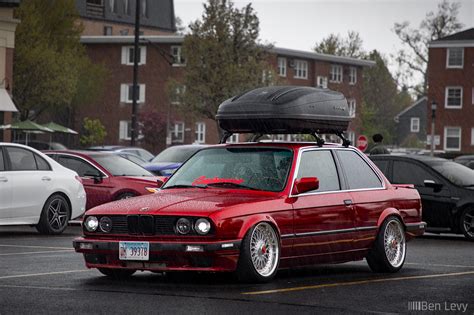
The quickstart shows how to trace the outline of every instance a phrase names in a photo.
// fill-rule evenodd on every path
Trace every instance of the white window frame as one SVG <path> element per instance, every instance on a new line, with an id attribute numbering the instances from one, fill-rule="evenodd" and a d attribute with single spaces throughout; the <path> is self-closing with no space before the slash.
<path id="1" fill-rule="evenodd" d="M 474 146 L 474 127 L 472 128 L 471 129 L 471 146 Z"/>
<path id="2" fill-rule="evenodd" d="M 343 80 L 343 68 L 341 65 L 331 64 L 330 73 L 330 82 L 333 83 L 341 83 Z"/>
<path id="3" fill-rule="evenodd" d="M 206 124 L 203 122 L 196 122 L 195 127 L 195 143 L 201 143 L 199 144 L 205 143 L 206 128 Z"/>
<path id="4" fill-rule="evenodd" d="M 355 85 L 357 82 L 357 68 L 352 66 L 349 69 L 349 84 L 351 85 Z"/>
<path id="5" fill-rule="evenodd" d="M 462 141 L 462 131 L 461 127 L 455 126 L 456 127 L 449 126 L 445 126 L 444 129 L 444 150 L 447 151 L 461 151 Z M 448 148 L 447 145 L 447 138 L 448 129 L 457 129 L 459 132 L 459 146 L 456 148 Z M 452 138 L 451 136 L 450 138 Z"/>
<path id="6" fill-rule="evenodd" d="M 348 105 L 349 117 L 354 118 L 356 117 L 356 100 L 354 99 L 350 99 L 346 102 L 348 102 Z"/>
<path id="7" fill-rule="evenodd" d="M 295 60 L 294 63 L 295 67 L 294 68 L 294 78 L 299 79 L 307 79 L 308 77 L 308 62 L 305 60 Z"/>
<path id="8" fill-rule="evenodd" d="M 130 91 L 132 84 L 121 84 L 120 99 L 121 103 L 125 103 L 129 104 L 133 103 L 132 94 L 131 96 Z M 145 102 L 145 98 L 146 86 L 145 84 L 139 84 L 139 96 L 138 103 L 142 104 L 143 103 Z"/>
<path id="9" fill-rule="evenodd" d="M 177 143 L 183 143 L 184 141 L 185 123 L 183 122 L 175 122 L 171 131 L 171 134 L 172 142 Z M 181 134 L 181 135 L 179 138 L 178 136 Z"/>
<path id="10" fill-rule="evenodd" d="M 117 14 L 118 12 L 118 5 L 117 0 L 109 0 L 109 8 L 111 13 Z"/>
<path id="11" fill-rule="evenodd" d="M 287 59 L 284 57 L 278 57 L 277 60 L 278 73 L 280 77 L 286 77 L 287 75 Z"/>
<path id="12" fill-rule="evenodd" d="M 127 120 L 120 120 L 119 123 L 119 140 L 131 140 L 131 121 Z"/>
<path id="13" fill-rule="evenodd" d="M 325 76 L 317 76 L 317 82 L 316 86 L 320 88 L 326 88 L 324 89 L 328 88 L 328 78 Z"/>
<path id="14" fill-rule="evenodd" d="M 459 69 L 463 68 L 464 64 L 464 48 L 462 47 L 450 47 L 452 48 L 447 48 L 446 59 L 446 68 L 455 68 Z M 456 50 L 461 51 L 461 62 L 460 66 L 459 64 L 452 65 L 449 63 L 450 59 L 451 51 L 453 51 Z"/>
<path id="15" fill-rule="evenodd" d="M 420 131 L 420 118 L 418 117 L 411 117 L 410 120 L 410 132 L 415 133 L 421 132 Z"/>
<path id="16" fill-rule="evenodd" d="M 186 85 L 176 85 L 174 91 L 173 90 L 174 95 L 171 95 L 170 99 L 170 103 L 174 105 L 178 105 L 181 104 L 181 99 L 186 90 Z"/>
<path id="17" fill-rule="evenodd" d="M 461 109 L 463 104 L 463 87 L 461 86 L 447 86 L 445 89 L 445 108 L 452 109 Z M 456 89 L 460 90 L 460 105 L 458 106 L 449 105 L 448 102 L 449 89 Z"/>
<path id="18" fill-rule="evenodd" d="M 125 65 L 129 65 L 133 66 L 135 61 L 131 60 L 132 55 L 131 52 L 132 50 L 133 52 L 134 46 L 122 46 L 122 53 L 121 64 Z M 145 65 L 146 63 L 146 59 L 147 51 L 146 46 L 139 46 L 140 55 L 138 65 Z"/>
<path id="19" fill-rule="evenodd" d="M 239 142 L 239 138 L 240 138 L 238 133 L 235 133 L 233 134 L 228 138 L 227 143 L 237 143 Z"/>
<path id="20" fill-rule="evenodd" d="M 182 54 L 182 46 L 180 45 L 174 45 L 172 46 L 171 47 L 171 54 L 173 57 L 173 62 L 172 66 L 176 66 L 174 67 L 180 66 L 184 66 L 186 65 L 186 61 Z"/>

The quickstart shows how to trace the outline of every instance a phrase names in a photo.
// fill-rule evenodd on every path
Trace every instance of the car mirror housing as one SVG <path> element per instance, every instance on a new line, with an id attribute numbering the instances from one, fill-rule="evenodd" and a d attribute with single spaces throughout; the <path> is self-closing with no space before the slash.
<path id="1" fill-rule="evenodd" d="M 101 183 L 103 178 L 102 174 L 98 171 L 96 172 L 88 172 L 84 174 L 84 177 L 89 177 L 94 179 L 94 183 Z"/>
<path id="2" fill-rule="evenodd" d="M 310 191 L 319 189 L 319 179 L 316 177 L 302 177 L 304 178 L 296 179 L 295 184 L 293 190 L 293 194 L 301 194 Z"/>
<path id="3" fill-rule="evenodd" d="M 435 191 L 433 192 L 438 192 L 442 190 L 443 184 L 439 183 L 437 183 L 433 180 L 424 180 L 424 186 L 426 187 L 431 188 Z"/>

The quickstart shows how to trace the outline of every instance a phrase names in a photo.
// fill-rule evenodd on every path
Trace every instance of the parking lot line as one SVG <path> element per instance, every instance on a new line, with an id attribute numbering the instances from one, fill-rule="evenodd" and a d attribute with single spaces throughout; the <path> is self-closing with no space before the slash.
<path id="1" fill-rule="evenodd" d="M 318 289 L 332 287 L 346 286 L 359 285 L 365 284 L 386 282 L 407 280 L 424 279 L 444 277 L 449 277 L 469 275 L 474 275 L 474 271 L 468 271 L 466 272 L 449 273 L 439 274 L 424 275 L 414 276 L 398 277 L 390 278 L 381 278 L 362 280 L 345 282 L 331 283 L 316 285 L 304 286 L 287 288 L 262 291 L 244 292 L 240 294 L 247 295 L 260 295 L 278 293 L 282 293 L 298 291 Z"/>
<path id="2" fill-rule="evenodd" d="M 41 246 L 37 246 L 23 245 L 5 244 L 0 244 L 0 247 L 5 247 L 24 248 L 40 248 L 49 249 L 66 250 L 70 250 L 72 249 L 72 245 L 71 247 L 59 247 Z"/>
<path id="3" fill-rule="evenodd" d="M 6 276 L 0 276 L 0 280 L 6 279 L 19 278 L 31 277 L 42 276 L 54 275 L 63 274 L 74 273 L 89 272 L 92 270 L 86 269 L 82 269 L 80 270 L 58 271 L 58 272 L 39 273 L 31 274 L 14 275 Z"/>
<path id="4" fill-rule="evenodd" d="M 27 252 L 9 253 L 0 253 L 0 256 L 12 256 L 18 255 L 37 254 L 53 253 L 66 252 L 72 252 L 75 250 L 71 249 L 64 249 L 60 250 L 42 251 Z"/>
<path id="5" fill-rule="evenodd" d="M 428 266 L 439 267 L 456 268 L 467 268 L 474 269 L 474 267 L 472 264 L 471 266 L 465 265 L 460 265 L 442 264 L 435 264 L 417 263 L 405 263 L 405 265 L 411 265 Z"/>

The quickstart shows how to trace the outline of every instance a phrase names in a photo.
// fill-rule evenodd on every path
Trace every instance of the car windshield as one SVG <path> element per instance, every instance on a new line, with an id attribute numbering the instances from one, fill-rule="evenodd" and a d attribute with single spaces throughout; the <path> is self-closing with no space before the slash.
<path id="1" fill-rule="evenodd" d="M 276 148 L 219 148 L 205 149 L 199 152 L 186 162 L 166 183 L 163 189 L 188 187 L 207 188 L 205 187 L 236 188 L 271 191 L 281 191 L 285 186 L 291 164 L 293 154 L 291 150 Z"/>
<path id="2" fill-rule="evenodd" d="M 117 155 L 111 154 L 99 154 L 97 155 L 91 155 L 92 158 L 114 176 L 155 176 L 140 166 L 124 158 Z"/>
<path id="3" fill-rule="evenodd" d="M 463 165 L 454 162 L 448 161 L 441 161 L 443 162 L 436 161 L 429 164 L 437 171 L 453 183 L 459 186 L 468 187 L 474 187 L 474 170 L 471 169 Z"/>
<path id="4" fill-rule="evenodd" d="M 183 147 L 177 146 L 175 147 L 171 147 L 163 151 L 154 158 L 151 162 L 154 163 L 166 162 L 181 163 L 185 161 L 197 151 L 203 147 Z"/>

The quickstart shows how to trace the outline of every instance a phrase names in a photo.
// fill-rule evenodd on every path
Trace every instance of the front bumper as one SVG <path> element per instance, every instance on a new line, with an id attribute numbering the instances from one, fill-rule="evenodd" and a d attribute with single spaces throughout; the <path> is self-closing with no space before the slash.
<path id="1" fill-rule="evenodd" d="M 119 260 L 119 240 L 108 240 L 94 239 L 79 237 L 74 240 L 73 244 L 75 251 L 83 254 L 87 268 L 124 268 L 141 270 L 160 271 L 185 270 L 194 271 L 233 271 L 237 268 L 237 264 L 240 252 L 239 250 L 241 241 L 237 240 L 221 242 L 190 242 L 148 241 L 150 245 L 150 249 L 149 260 L 145 261 Z M 199 247 L 202 251 L 190 251 L 188 246 Z"/>

